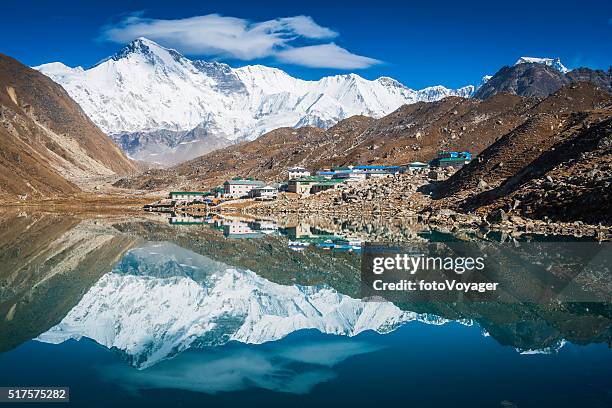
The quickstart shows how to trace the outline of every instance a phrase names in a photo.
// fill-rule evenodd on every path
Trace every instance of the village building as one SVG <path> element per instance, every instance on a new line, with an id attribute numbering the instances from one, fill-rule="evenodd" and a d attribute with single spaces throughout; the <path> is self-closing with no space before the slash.
<path id="1" fill-rule="evenodd" d="M 257 180 L 237 179 L 225 181 L 224 186 L 223 184 L 224 190 L 223 195 L 227 198 L 239 198 L 248 197 L 250 191 L 256 188 L 265 187 L 265 182 Z"/>
<path id="2" fill-rule="evenodd" d="M 169 194 L 170 199 L 177 201 L 188 201 L 203 200 L 208 193 L 206 192 L 184 191 L 174 191 Z"/>
<path id="3" fill-rule="evenodd" d="M 402 171 L 402 167 L 398 166 L 378 165 L 358 165 L 360 166 L 355 166 L 351 169 L 355 172 L 373 173 L 380 174 L 385 173 L 390 175 L 394 175 L 398 174 Z"/>
<path id="4" fill-rule="evenodd" d="M 223 233 L 226 238 L 258 238 L 263 236 L 263 234 L 252 229 L 247 222 L 239 220 L 223 220 Z"/>
<path id="5" fill-rule="evenodd" d="M 293 241 L 289 241 L 288 244 L 288 248 L 294 251 L 299 252 L 303 251 L 309 247 L 311 243 L 305 242 Z"/>
<path id="6" fill-rule="evenodd" d="M 336 172 L 328 169 L 323 169 L 325 170 L 320 170 L 316 172 L 316 175 L 328 179 L 332 179 Z"/>
<path id="7" fill-rule="evenodd" d="M 278 231 L 278 226 L 276 222 L 268 220 L 257 220 L 248 223 L 252 230 L 265 234 L 270 234 L 274 233 Z"/>
<path id="8" fill-rule="evenodd" d="M 169 218 L 169 224 L 174 225 L 200 225 L 204 223 L 204 218 L 202 217 L 197 217 L 190 215 L 174 215 Z"/>
<path id="9" fill-rule="evenodd" d="M 462 167 L 467 164 L 471 161 L 472 157 L 471 153 L 466 151 L 462 152 L 456 152 L 452 151 L 450 152 L 442 151 L 438 153 L 437 158 L 431 161 L 431 165 L 435 167 L 451 167 L 458 168 Z"/>
<path id="10" fill-rule="evenodd" d="M 416 161 L 416 162 L 409 163 L 407 167 L 409 171 L 413 172 L 425 169 L 426 169 L 430 166 L 426 163 Z"/>
<path id="11" fill-rule="evenodd" d="M 308 176 L 297 179 L 289 180 L 288 187 L 288 191 L 296 194 L 305 195 L 310 194 L 312 186 L 315 184 L 324 182 L 329 180 L 325 178 L 320 176 Z"/>
<path id="12" fill-rule="evenodd" d="M 270 185 L 265 185 L 265 186 L 253 188 L 249 193 L 249 197 L 253 198 L 256 200 L 261 200 L 263 201 L 276 199 L 278 194 L 278 188 L 274 186 Z"/>
<path id="13" fill-rule="evenodd" d="M 449 167 L 460 168 L 469 163 L 471 161 L 464 158 L 444 158 L 439 160 L 438 165 L 438 166 L 442 168 Z"/>
<path id="14" fill-rule="evenodd" d="M 317 176 L 324 177 L 330 179 L 339 179 L 350 182 L 353 181 L 362 181 L 369 178 L 386 177 L 398 174 L 402 172 L 403 168 L 399 166 L 375 165 L 359 165 L 355 166 L 351 166 L 339 167 L 317 171 Z"/>
<path id="15" fill-rule="evenodd" d="M 367 179 L 378 178 L 393 177 L 394 173 L 383 170 L 370 170 L 366 172 L 365 173 Z"/>
<path id="16" fill-rule="evenodd" d="M 352 169 L 348 169 L 350 170 L 337 171 L 333 178 L 334 179 L 340 180 L 348 182 L 357 182 L 365 180 L 367 177 L 367 173 L 362 171 L 355 171 Z"/>
<path id="17" fill-rule="evenodd" d="M 288 169 L 288 179 L 291 180 L 304 177 L 307 177 L 311 175 L 310 171 L 302 167 L 292 167 Z"/>
<path id="18" fill-rule="evenodd" d="M 340 180 L 325 180 L 327 181 L 322 181 L 314 184 L 311 186 L 310 193 L 312 194 L 316 194 L 320 192 L 335 188 L 336 188 L 344 181 Z"/>
<path id="19" fill-rule="evenodd" d="M 221 198 L 223 196 L 224 192 L 224 187 L 220 186 L 216 187 L 211 190 L 211 195 L 217 198 Z"/>

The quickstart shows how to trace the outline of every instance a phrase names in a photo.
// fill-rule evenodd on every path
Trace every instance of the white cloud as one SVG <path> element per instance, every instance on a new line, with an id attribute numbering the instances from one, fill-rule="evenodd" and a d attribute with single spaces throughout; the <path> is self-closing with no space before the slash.
<path id="1" fill-rule="evenodd" d="M 317 24 L 310 16 L 298 16 L 279 18 L 261 22 L 254 22 L 244 19 L 213 14 L 174 20 L 144 18 L 141 14 L 134 14 L 113 25 L 103 28 L 102 39 L 119 43 L 126 43 L 139 37 L 145 37 L 187 54 L 234 58 L 246 61 L 266 57 L 275 57 L 284 62 L 311 67 L 349 69 L 364 68 L 380 62 L 374 59 L 353 54 L 333 43 L 300 47 L 296 43 L 299 39 L 319 42 L 337 37 L 338 33 L 331 29 Z"/>
<path id="2" fill-rule="evenodd" d="M 333 43 L 285 49 L 277 54 L 278 59 L 284 62 L 299 65 L 316 68 L 358 69 L 368 68 L 373 65 L 380 64 L 380 60 L 354 54 L 339 46 Z"/>
<path id="3" fill-rule="evenodd" d="M 259 28 L 267 28 L 272 32 L 276 32 L 280 31 L 288 33 L 294 33 L 305 38 L 316 39 L 323 39 L 332 38 L 338 36 L 338 33 L 328 28 L 318 25 L 310 16 L 296 16 L 292 17 L 280 18 L 256 24 Z"/>

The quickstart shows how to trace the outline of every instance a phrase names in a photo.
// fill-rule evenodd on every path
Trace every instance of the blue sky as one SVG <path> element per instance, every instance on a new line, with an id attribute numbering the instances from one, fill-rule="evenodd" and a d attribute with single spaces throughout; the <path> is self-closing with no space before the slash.
<path id="1" fill-rule="evenodd" d="M 439 84 L 454 87 L 478 83 L 483 74 L 492 74 L 504 65 L 511 65 L 519 56 L 558 57 L 570 68 L 585 66 L 607 69 L 612 63 L 612 2 L 585 0 L 573 4 L 556 1 L 462 1 L 414 2 L 314 0 L 300 2 L 220 0 L 196 1 L 107 1 L 98 2 L 66 1 L 41 2 L 13 1 L 3 4 L 3 20 L 0 26 L 0 52 L 10 55 L 29 65 L 60 61 L 72 66 L 89 66 L 117 51 L 129 37 L 145 34 L 161 44 L 174 47 L 188 56 L 227 62 L 233 66 L 261 63 L 281 68 L 293 75 L 308 79 L 339 73 L 354 72 L 371 79 L 381 76 L 390 76 L 413 88 Z"/>

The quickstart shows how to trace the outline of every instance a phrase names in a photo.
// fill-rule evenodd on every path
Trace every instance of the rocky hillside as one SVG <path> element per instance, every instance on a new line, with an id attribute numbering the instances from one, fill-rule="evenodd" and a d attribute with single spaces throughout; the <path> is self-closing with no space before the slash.
<path id="1" fill-rule="evenodd" d="M 590 82 L 603 89 L 612 92 L 612 71 L 605 72 L 600 70 L 594 70 L 587 68 L 579 68 L 566 73 L 547 65 L 539 63 L 521 63 L 510 67 L 506 66 L 501 69 L 475 92 L 474 97 L 478 99 L 486 99 L 501 92 L 530 97 L 546 97 L 568 84 L 578 82 Z"/>
<path id="2" fill-rule="evenodd" d="M 71 194 L 79 191 L 81 182 L 88 178 L 128 173 L 136 170 L 135 166 L 115 144 L 91 122 L 82 110 L 61 87 L 47 77 L 7 56 L 0 54 L 0 196 L 44 197 Z"/>
<path id="3" fill-rule="evenodd" d="M 207 188 L 219 184 L 225 179 L 237 176 L 261 178 L 267 180 L 284 180 L 287 167 L 298 165 L 314 170 L 326 167 L 354 164 L 405 164 L 416 160 L 425 161 L 435 158 L 437 151 L 444 149 L 482 151 L 501 135 L 513 129 L 525 121 L 530 110 L 539 103 L 537 99 L 501 94 L 484 101 L 455 97 L 451 97 L 435 102 L 406 105 L 379 120 L 358 115 L 344 120 L 327 130 L 311 127 L 297 128 L 283 128 L 272 131 L 251 142 L 240 143 L 208 154 L 168 170 L 150 170 L 142 175 L 121 180 L 117 185 L 123 187 L 149 189 L 182 188 Z"/>
<path id="4" fill-rule="evenodd" d="M 608 91 L 612 93 L 612 67 L 610 67 L 607 72 L 600 70 L 594 70 L 587 68 L 578 68 L 571 71 L 566 74 L 566 76 L 570 81 L 575 82 L 590 82 L 599 87 Z"/>
<path id="5" fill-rule="evenodd" d="M 490 209 L 501 209 L 507 213 L 514 212 L 530 218 L 549 218 L 556 221 L 582 221 L 595 224 L 600 222 L 612 226 L 610 187 L 612 180 L 612 95 L 587 83 L 581 83 L 563 88 L 534 107 L 530 116 L 522 125 L 504 135 L 480 154 L 478 158 L 455 174 L 438 188 L 438 196 L 459 201 L 459 206 L 468 211 L 483 208 Z"/>

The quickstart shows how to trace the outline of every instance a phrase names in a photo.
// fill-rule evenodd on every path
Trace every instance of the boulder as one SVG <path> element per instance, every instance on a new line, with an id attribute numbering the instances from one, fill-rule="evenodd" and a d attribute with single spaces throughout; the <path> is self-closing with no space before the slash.
<path id="1" fill-rule="evenodd" d="M 500 223 L 508 220 L 508 216 L 505 211 L 501 209 L 497 209 L 491 213 L 486 217 L 486 220 L 492 223 Z"/>
<path id="2" fill-rule="evenodd" d="M 477 186 L 478 189 L 483 190 L 487 189 L 489 187 L 488 183 L 487 183 L 482 179 L 480 179 Z"/>

